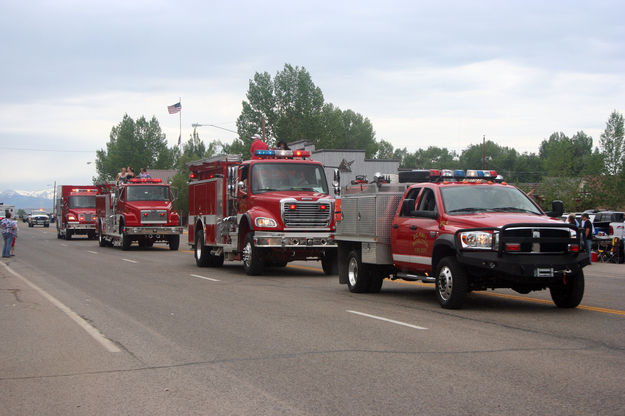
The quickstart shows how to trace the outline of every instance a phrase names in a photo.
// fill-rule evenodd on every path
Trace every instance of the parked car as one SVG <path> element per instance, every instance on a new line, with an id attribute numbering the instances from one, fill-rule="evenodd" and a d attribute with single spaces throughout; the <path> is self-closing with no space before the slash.
<path id="1" fill-rule="evenodd" d="M 609 211 L 601 211 L 596 213 L 593 222 L 597 235 L 604 236 L 612 236 L 620 238 L 623 238 L 623 225 L 625 221 L 625 212 Z"/>

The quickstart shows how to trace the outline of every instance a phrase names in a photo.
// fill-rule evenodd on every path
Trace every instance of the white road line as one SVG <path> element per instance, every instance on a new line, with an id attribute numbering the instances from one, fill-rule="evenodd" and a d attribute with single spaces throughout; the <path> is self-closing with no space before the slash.
<path id="1" fill-rule="evenodd" d="M 66 247 L 69 245 L 62 243 L 61 246 Z"/>
<path id="2" fill-rule="evenodd" d="M 198 275 L 194 274 L 190 274 L 190 276 L 207 280 L 215 282 L 219 282 L 220 280 L 203 276 Z"/>
<path id="3" fill-rule="evenodd" d="M 123 258 L 121 260 L 132 263 L 138 263 L 137 261 L 129 259 Z"/>
<path id="4" fill-rule="evenodd" d="M 88 250 L 89 253 L 94 254 L 98 254 L 98 252 Z"/>
<path id="5" fill-rule="evenodd" d="M 427 330 L 428 328 L 423 327 L 410 324 L 377 316 L 351 310 L 346 310 L 346 312 L 366 317 L 396 324 L 408 327 L 415 329 L 423 330 Z"/>
<path id="6" fill-rule="evenodd" d="M 120 352 L 120 349 L 111 341 L 107 338 L 97 329 L 91 325 L 68 307 L 48 293 L 16 272 L 4 263 L 2 263 L 9 272 L 22 280 L 65 314 L 82 328 L 93 338 L 103 346 L 107 350 L 112 353 Z"/>

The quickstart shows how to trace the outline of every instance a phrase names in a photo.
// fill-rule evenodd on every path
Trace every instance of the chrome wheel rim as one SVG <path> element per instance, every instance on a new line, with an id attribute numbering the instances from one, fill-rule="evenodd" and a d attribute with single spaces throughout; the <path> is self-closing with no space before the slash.
<path id="1" fill-rule="evenodd" d="M 358 269 L 358 264 L 355 258 L 351 257 L 349 261 L 348 268 L 348 278 L 349 282 L 352 287 L 356 285 L 357 283 L 359 270 Z"/>
<path id="2" fill-rule="evenodd" d="M 196 258 L 198 261 L 201 257 L 202 250 L 203 246 L 202 241 L 199 237 L 198 240 L 196 244 L 195 253 Z"/>
<path id="3" fill-rule="evenodd" d="M 452 293 L 453 287 L 453 277 L 450 267 L 444 266 L 441 270 L 438 277 L 438 291 L 442 299 L 446 301 L 450 299 Z"/>
<path id="4" fill-rule="evenodd" d="M 250 267 L 249 266 L 251 262 L 252 250 L 252 246 L 250 242 L 248 242 L 244 247 L 242 254 L 242 260 L 246 267 Z"/>

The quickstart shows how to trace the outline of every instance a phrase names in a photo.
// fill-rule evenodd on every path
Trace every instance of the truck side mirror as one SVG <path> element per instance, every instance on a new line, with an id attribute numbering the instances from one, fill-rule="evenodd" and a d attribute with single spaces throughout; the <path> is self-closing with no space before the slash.
<path id="1" fill-rule="evenodd" d="M 172 197 L 172 201 L 176 200 L 178 197 L 178 189 L 173 187 L 171 189 Z"/>
<path id="2" fill-rule="evenodd" d="M 247 191 L 247 187 L 245 183 L 245 181 L 239 181 L 238 184 L 237 184 L 240 191 L 246 193 Z"/>
<path id="3" fill-rule="evenodd" d="M 332 183 L 335 196 L 340 196 L 340 172 L 338 169 L 334 169 L 334 172 L 333 183 Z"/>
<path id="4" fill-rule="evenodd" d="M 564 209 L 563 202 L 560 200 L 556 200 L 552 201 L 552 210 L 545 213 L 549 216 L 555 218 L 559 218 L 563 215 Z"/>

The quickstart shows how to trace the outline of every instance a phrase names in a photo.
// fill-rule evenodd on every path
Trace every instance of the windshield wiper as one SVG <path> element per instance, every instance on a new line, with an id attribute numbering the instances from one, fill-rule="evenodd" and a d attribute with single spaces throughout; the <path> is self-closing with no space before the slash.
<path id="1" fill-rule="evenodd" d="M 486 210 L 485 208 L 465 207 L 466 208 L 461 208 L 447 211 L 448 213 L 461 212 L 481 212 Z"/>

